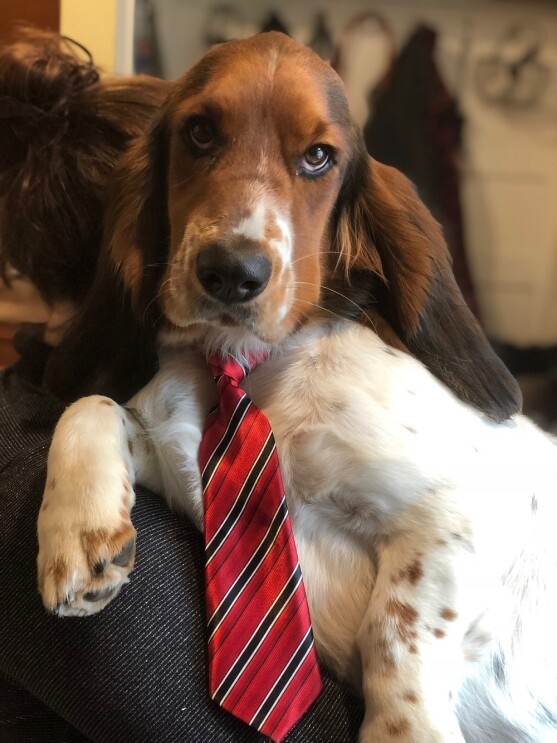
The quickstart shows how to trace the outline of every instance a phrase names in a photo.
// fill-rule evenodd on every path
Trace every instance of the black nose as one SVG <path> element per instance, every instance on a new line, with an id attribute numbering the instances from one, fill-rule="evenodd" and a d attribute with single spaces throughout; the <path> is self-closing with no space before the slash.
<path id="1" fill-rule="evenodd" d="M 207 247 L 200 252 L 197 259 L 197 278 L 207 294 L 226 304 L 250 301 L 260 294 L 266 286 L 271 276 L 272 266 L 270 260 L 260 253 L 248 253 L 239 255 L 220 245 L 216 244 Z"/>

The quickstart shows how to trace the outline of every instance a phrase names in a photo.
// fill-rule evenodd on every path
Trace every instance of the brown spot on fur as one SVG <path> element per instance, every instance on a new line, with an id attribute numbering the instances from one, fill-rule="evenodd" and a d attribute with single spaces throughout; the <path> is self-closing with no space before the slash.
<path id="1" fill-rule="evenodd" d="M 386 610 L 387 614 L 394 618 L 395 622 L 395 629 L 402 641 L 407 642 L 409 646 L 413 646 L 413 642 L 417 637 L 417 633 L 414 626 L 418 618 L 418 614 L 416 610 L 408 604 L 400 602 L 396 599 L 392 599 L 387 603 Z"/>
<path id="2" fill-rule="evenodd" d="M 125 511 L 125 521 L 120 528 L 113 532 L 110 532 L 106 529 L 98 529 L 94 531 L 82 533 L 81 538 L 82 543 L 89 565 L 93 566 L 104 559 L 120 552 L 125 544 L 135 537 L 135 529 L 129 521 L 129 515 Z M 123 509 L 120 514 L 124 520 Z"/>
<path id="3" fill-rule="evenodd" d="M 41 509 L 43 512 L 47 510 L 49 506 L 49 503 L 45 501 L 44 501 L 41 506 Z"/>
<path id="4" fill-rule="evenodd" d="M 50 489 L 54 489 L 57 485 L 57 481 L 55 477 L 52 477 L 49 482 L 47 487 Z"/>
<path id="5" fill-rule="evenodd" d="M 416 645 L 414 644 L 410 644 L 409 647 L 409 652 L 412 654 L 416 654 L 418 653 L 418 649 Z"/>
<path id="6" fill-rule="evenodd" d="M 452 621 L 456 619 L 458 615 L 455 611 L 447 607 L 445 607 L 440 611 L 440 616 L 444 619 L 448 621 Z"/>
<path id="7" fill-rule="evenodd" d="M 406 603 L 402 603 L 396 599 L 391 599 L 387 602 L 386 611 L 388 615 L 395 617 L 399 620 L 400 623 L 407 627 L 414 624 L 418 618 L 418 614 L 415 608 Z"/>
<path id="8" fill-rule="evenodd" d="M 423 577 L 423 569 L 420 560 L 416 559 L 408 567 L 405 572 L 406 576 L 411 584 L 414 585 Z"/>
<path id="9" fill-rule="evenodd" d="M 398 736 L 403 734 L 407 732 L 410 726 L 410 724 L 408 720 L 404 718 L 400 718 L 400 719 L 387 723 L 386 726 L 387 733 L 393 736 Z"/>
<path id="10" fill-rule="evenodd" d="M 99 402 L 100 402 L 100 404 L 112 406 L 113 405 L 113 401 L 108 398 L 101 398 Z"/>
<path id="11" fill-rule="evenodd" d="M 437 545 L 441 546 L 445 546 L 448 544 L 446 540 L 442 539 L 437 539 L 436 542 Z"/>
<path id="12" fill-rule="evenodd" d="M 128 439 L 128 448 L 130 455 L 134 456 L 133 455 L 133 441 L 130 439 Z"/>
<path id="13" fill-rule="evenodd" d="M 377 652 L 377 659 L 381 664 L 383 672 L 392 672 L 396 667 L 396 661 L 388 643 L 386 641 L 380 634 L 378 630 L 369 632 L 375 639 L 375 644 Z"/>
<path id="14" fill-rule="evenodd" d="M 446 636 L 446 632 L 443 630 L 439 628 L 435 628 L 433 631 L 434 636 L 439 639 L 441 639 Z"/>
<path id="15" fill-rule="evenodd" d="M 416 693 L 412 691 L 408 691 L 403 695 L 403 699 L 408 702 L 415 704 L 418 702 L 418 698 Z"/>

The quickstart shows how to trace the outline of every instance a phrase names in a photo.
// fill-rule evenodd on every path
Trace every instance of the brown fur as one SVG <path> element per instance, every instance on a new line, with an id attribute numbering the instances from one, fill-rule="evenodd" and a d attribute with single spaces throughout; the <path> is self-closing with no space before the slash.
<path id="1" fill-rule="evenodd" d="M 62 300 L 80 303 L 90 287 L 96 268 L 102 236 L 108 179 L 117 159 L 130 140 L 139 135 L 166 96 L 170 83 L 145 76 L 117 79 L 102 79 L 91 59 L 86 59 L 75 44 L 53 33 L 23 28 L 13 42 L 0 48 L 0 197 L 4 202 L 0 212 L 0 276 L 7 281 L 9 264 L 34 282 L 45 300 L 53 304 Z"/>
<path id="2" fill-rule="evenodd" d="M 79 320 L 50 365 L 47 376 L 49 387 L 67 400 L 94 390 L 124 401 L 148 380 L 156 365 L 155 340 L 159 326 L 180 324 L 186 308 L 190 314 L 203 295 L 191 269 L 197 253 L 185 251 L 181 240 L 186 224 L 202 212 L 226 227 L 232 214 L 240 218 L 242 195 L 259 141 L 266 145 L 267 181 L 291 206 L 291 220 L 294 226 L 297 275 L 296 297 L 286 322 L 291 333 L 319 306 L 332 314 L 353 317 L 375 329 L 387 344 L 411 352 L 459 396 L 496 420 L 503 420 L 521 408 L 519 387 L 494 353 L 456 286 L 442 232 L 404 175 L 367 157 L 361 134 L 351 121 L 343 87 L 335 73 L 306 48 L 283 35 L 269 34 L 217 46 L 172 87 L 170 95 L 146 133 L 140 134 L 123 157 L 110 187 L 105 224 L 105 244 L 93 288 L 86 297 Z M 288 173 L 294 158 L 312 143 L 326 140 L 339 154 L 337 166 L 308 186 L 307 180 Z M 188 116 L 201 110 L 215 121 L 221 136 L 212 160 L 194 157 L 185 145 L 183 128 Z M 278 285 L 267 289 L 269 312 L 282 300 Z M 170 266 L 181 266 L 179 287 L 165 282 Z"/>

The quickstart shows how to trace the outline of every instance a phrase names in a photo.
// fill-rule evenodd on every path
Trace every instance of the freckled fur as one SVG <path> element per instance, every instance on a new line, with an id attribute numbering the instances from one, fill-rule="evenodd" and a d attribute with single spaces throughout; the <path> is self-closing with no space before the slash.
<path id="1" fill-rule="evenodd" d="M 386 727 L 388 734 L 394 737 L 398 737 L 405 733 L 410 727 L 410 724 L 408 720 L 403 718 L 399 718 L 398 720 L 388 723 Z"/>

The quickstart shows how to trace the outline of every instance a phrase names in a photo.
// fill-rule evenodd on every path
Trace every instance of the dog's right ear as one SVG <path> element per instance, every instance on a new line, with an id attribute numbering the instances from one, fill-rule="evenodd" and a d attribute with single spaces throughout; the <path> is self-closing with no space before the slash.
<path id="1" fill-rule="evenodd" d="M 167 139 L 163 115 L 159 115 L 145 134 L 136 139 L 120 160 L 109 190 L 106 214 L 104 244 L 93 284 L 68 334 L 50 357 L 45 374 L 45 386 L 64 401 L 69 402 L 83 395 L 95 393 L 108 395 L 119 402 L 124 402 L 149 381 L 156 369 L 156 324 L 160 314 L 156 301 L 159 282 L 166 263 L 169 230 L 166 201 L 167 182 L 166 159 Z"/>

